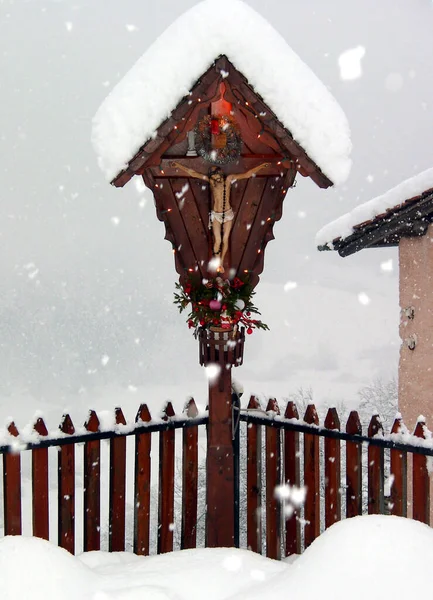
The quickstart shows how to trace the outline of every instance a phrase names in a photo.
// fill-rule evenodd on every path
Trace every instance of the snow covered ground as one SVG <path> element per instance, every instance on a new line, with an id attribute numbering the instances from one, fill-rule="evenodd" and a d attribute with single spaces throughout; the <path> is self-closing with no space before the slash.
<path id="1" fill-rule="evenodd" d="M 75 557 L 48 542 L 34 538 L 8 537 L 0 540 L 0 583 L 2 600 L 30 599 L 35 600 L 137 600 L 206 600 L 272 600 L 289 597 L 293 600 L 309 600 L 316 597 L 335 600 L 345 600 L 349 597 L 353 600 L 380 600 L 386 597 L 405 598 L 427 597 L 433 581 L 431 567 L 433 560 L 433 529 L 416 521 L 390 516 L 363 516 L 340 522 L 325 532 L 296 560 L 277 562 L 245 550 L 227 549 L 212 549 L 190 550 L 149 557 L 138 557 L 133 554 L 94 552 Z"/>

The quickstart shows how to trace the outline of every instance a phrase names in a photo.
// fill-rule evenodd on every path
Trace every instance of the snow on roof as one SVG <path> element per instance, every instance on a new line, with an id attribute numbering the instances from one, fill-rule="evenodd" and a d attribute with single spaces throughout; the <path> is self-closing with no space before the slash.
<path id="1" fill-rule="evenodd" d="M 142 145 L 149 139 L 200 77 L 220 55 L 225 54 L 234 65 L 247 79 L 310 157 L 336 185 L 345 181 L 350 171 L 351 161 L 349 157 L 351 150 L 350 132 L 347 120 L 340 106 L 320 81 L 289 47 L 283 38 L 267 21 L 241 0 L 204 0 L 179 17 L 153 44 L 111 92 L 99 108 L 93 120 L 92 142 L 101 168 L 110 181 L 123 170 Z M 225 17 L 215 26 L 215 10 Z"/>
<path id="2" fill-rule="evenodd" d="M 371 220 L 389 210 L 398 208 L 406 201 L 416 197 L 433 188 L 433 167 L 422 172 L 415 176 L 404 181 L 384 194 L 358 206 L 354 209 L 328 224 L 319 231 L 316 236 L 316 246 L 328 246 L 332 248 L 332 242 L 338 239 L 343 240 L 348 237 L 353 233 L 356 226 Z"/>

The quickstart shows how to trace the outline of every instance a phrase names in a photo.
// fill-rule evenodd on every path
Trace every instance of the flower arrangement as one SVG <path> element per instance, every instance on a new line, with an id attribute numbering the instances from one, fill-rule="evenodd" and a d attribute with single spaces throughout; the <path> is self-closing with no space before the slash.
<path id="1" fill-rule="evenodd" d="M 261 321 L 251 317 L 260 313 L 251 300 L 255 292 L 249 284 L 237 277 L 230 280 L 218 276 L 208 280 L 191 277 L 184 286 L 176 283 L 177 292 L 174 293 L 174 304 L 178 306 L 181 313 L 189 306 L 190 310 L 187 320 L 188 326 L 195 329 L 195 336 L 199 329 L 216 328 L 223 330 L 231 330 L 240 325 L 246 326 L 248 334 L 252 334 L 254 329 L 269 330 L 268 326 Z"/>

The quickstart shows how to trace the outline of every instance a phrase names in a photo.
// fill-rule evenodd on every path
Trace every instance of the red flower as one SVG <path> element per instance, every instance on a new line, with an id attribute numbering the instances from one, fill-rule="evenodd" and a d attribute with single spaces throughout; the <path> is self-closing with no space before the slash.
<path id="1" fill-rule="evenodd" d="M 205 325 L 205 321 L 204 319 L 200 319 L 200 321 L 199 321 L 201 326 L 204 326 Z"/>
<path id="2" fill-rule="evenodd" d="M 184 288 L 184 291 L 186 295 L 190 295 L 191 291 L 192 291 L 192 287 L 190 283 L 187 283 Z"/>
<path id="3" fill-rule="evenodd" d="M 194 323 L 191 319 L 189 320 L 188 321 L 188 326 L 190 329 L 194 327 Z"/>
<path id="4" fill-rule="evenodd" d="M 243 283 L 242 280 L 237 277 L 235 277 L 232 282 L 232 286 L 234 289 L 238 289 L 244 285 L 244 281 Z"/>

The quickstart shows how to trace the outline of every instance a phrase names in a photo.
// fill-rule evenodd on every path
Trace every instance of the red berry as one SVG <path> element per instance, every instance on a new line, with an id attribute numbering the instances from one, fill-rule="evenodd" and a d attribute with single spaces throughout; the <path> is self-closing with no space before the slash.
<path id="1" fill-rule="evenodd" d="M 250 335 L 253 333 L 253 329 L 252 328 L 248 328 L 247 330 L 247 334 Z"/>

